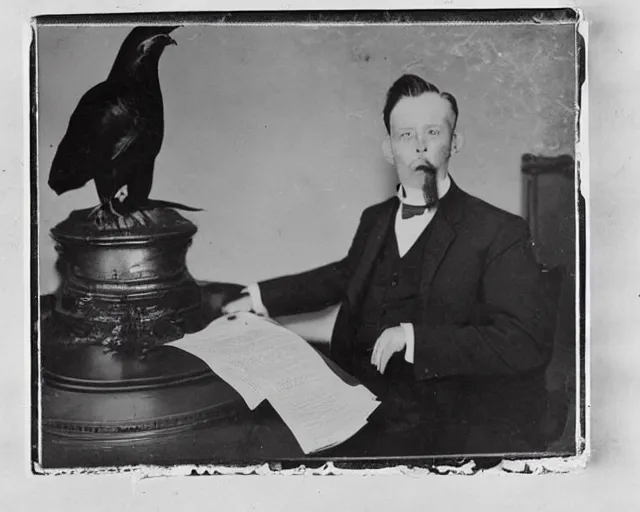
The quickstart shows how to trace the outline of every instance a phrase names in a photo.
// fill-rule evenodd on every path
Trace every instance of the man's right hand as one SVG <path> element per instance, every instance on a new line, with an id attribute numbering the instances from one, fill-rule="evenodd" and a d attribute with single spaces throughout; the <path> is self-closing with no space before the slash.
<path id="1" fill-rule="evenodd" d="M 249 312 L 253 311 L 254 307 L 253 302 L 251 296 L 247 294 L 222 306 L 222 313 L 226 315 L 227 314 L 231 314 L 245 312 Z"/>

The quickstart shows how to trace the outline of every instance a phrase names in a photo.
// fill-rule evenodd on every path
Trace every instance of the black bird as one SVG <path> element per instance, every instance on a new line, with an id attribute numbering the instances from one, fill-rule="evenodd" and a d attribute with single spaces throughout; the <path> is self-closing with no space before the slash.
<path id="1" fill-rule="evenodd" d="M 51 167 L 48 184 L 58 195 L 83 186 L 93 178 L 101 203 L 89 214 L 99 225 L 111 217 L 157 207 L 171 207 L 193 211 L 198 209 L 167 201 L 149 200 L 153 179 L 154 163 L 162 144 L 164 133 L 163 101 L 158 76 L 159 60 L 166 46 L 177 44 L 170 34 L 177 26 L 140 26 L 133 29 L 123 42 L 107 79 L 92 88 L 83 95 L 70 119 L 66 133 L 58 147 Z M 121 199 L 125 189 L 126 198 Z"/>

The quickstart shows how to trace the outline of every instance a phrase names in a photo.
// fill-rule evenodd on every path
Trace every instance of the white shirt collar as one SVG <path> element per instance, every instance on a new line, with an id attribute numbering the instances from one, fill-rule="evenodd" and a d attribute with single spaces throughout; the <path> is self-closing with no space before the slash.
<path id="1" fill-rule="evenodd" d="M 417 206 L 424 206 L 425 202 L 422 190 L 413 188 L 405 188 L 402 184 L 398 187 L 397 196 L 401 203 Z M 437 181 L 438 196 L 440 200 L 449 190 L 451 183 L 448 173 L 443 179 Z"/>

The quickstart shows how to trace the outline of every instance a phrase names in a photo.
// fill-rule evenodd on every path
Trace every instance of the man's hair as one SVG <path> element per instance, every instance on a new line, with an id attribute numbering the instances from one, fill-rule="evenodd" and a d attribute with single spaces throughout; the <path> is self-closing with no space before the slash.
<path id="1" fill-rule="evenodd" d="M 390 133 L 390 118 L 392 110 L 403 97 L 416 97 L 426 93 L 437 93 L 444 99 L 448 101 L 454 114 L 454 119 L 452 127 L 452 132 L 455 128 L 458 117 L 458 107 L 457 102 L 454 96 L 447 92 L 440 92 L 438 87 L 416 75 L 406 74 L 402 76 L 392 85 L 387 94 L 386 102 L 383 111 L 383 119 L 388 133 Z"/>

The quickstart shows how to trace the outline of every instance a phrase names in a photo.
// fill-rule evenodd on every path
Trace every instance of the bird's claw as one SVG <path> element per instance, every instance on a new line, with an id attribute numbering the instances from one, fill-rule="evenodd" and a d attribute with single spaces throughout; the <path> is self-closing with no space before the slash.
<path id="1" fill-rule="evenodd" d="M 145 211 L 141 210 L 137 210 L 137 211 L 132 212 L 131 216 L 134 220 L 138 222 L 140 226 L 144 226 L 148 225 L 151 220 L 149 216 Z"/>
<path id="2" fill-rule="evenodd" d="M 110 211 L 118 220 L 126 218 L 125 217 L 125 216 L 117 211 L 114 207 L 112 202 L 110 201 L 107 203 Z"/>
<path id="3" fill-rule="evenodd" d="M 106 212 L 105 212 L 103 203 L 92 209 L 88 216 L 89 220 L 93 220 L 95 224 L 99 227 L 103 227 L 108 221 Z"/>
<path id="4" fill-rule="evenodd" d="M 88 215 L 88 219 L 94 219 L 97 215 L 102 209 L 104 205 L 102 204 L 98 204 L 97 206 L 92 209 Z"/>
<path id="5" fill-rule="evenodd" d="M 143 227 L 147 225 L 147 220 L 142 212 L 138 211 L 134 211 L 126 216 L 120 216 L 117 220 L 117 224 L 119 228 L 124 230 L 133 228 L 137 226 Z"/>
<path id="6" fill-rule="evenodd" d="M 112 203 L 110 201 L 98 205 L 92 209 L 88 216 L 89 220 L 93 220 L 94 222 L 99 228 L 106 229 L 110 227 L 122 227 L 121 222 L 125 219 L 124 215 L 116 211 Z"/>
<path id="7" fill-rule="evenodd" d="M 89 214 L 89 219 L 93 220 L 98 227 L 105 229 L 110 227 L 122 230 L 130 229 L 138 226 L 145 227 L 154 222 L 152 217 L 145 210 L 136 210 L 124 215 L 116 210 L 111 202 L 107 202 L 96 206 Z"/>

